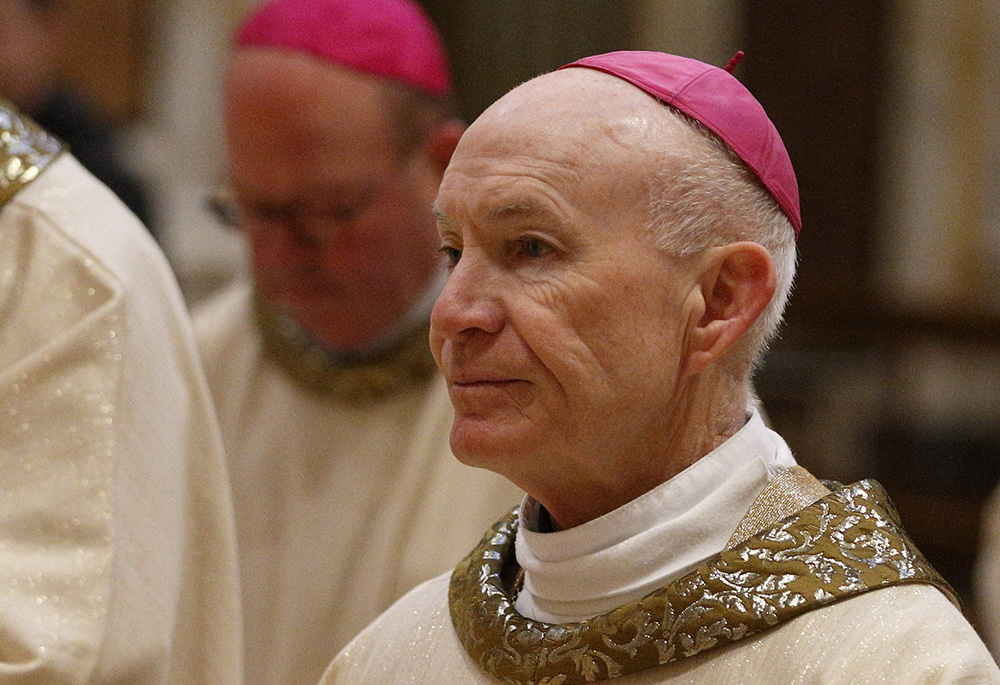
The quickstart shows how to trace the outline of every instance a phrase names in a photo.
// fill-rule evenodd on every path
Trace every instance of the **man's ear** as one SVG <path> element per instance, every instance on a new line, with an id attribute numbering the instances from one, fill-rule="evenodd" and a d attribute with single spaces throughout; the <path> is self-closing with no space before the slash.
<path id="1" fill-rule="evenodd" d="M 448 119 L 435 127 L 428 136 L 425 142 L 425 151 L 438 174 L 442 174 L 448 165 L 460 138 L 467 127 L 464 123 L 456 119 Z"/>
<path id="2" fill-rule="evenodd" d="M 769 252 L 759 244 L 750 242 L 739 242 L 709 249 L 705 254 L 705 261 L 698 284 L 703 314 L 690 333 L 687 360 L 685 371 L 689 374 L 699 373 L 721 357 L 755 322 L 772 298 L 776 285 L 775 269 Z"/>

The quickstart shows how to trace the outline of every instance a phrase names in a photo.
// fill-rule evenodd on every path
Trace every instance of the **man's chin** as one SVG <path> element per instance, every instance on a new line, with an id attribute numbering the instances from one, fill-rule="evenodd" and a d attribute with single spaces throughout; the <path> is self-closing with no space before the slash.
<path id="1" fill-rule="evenodd" d="M 456 416 L 452 426 L 450 441 L 452 451 L 460 462 L 467 465 L 487 469 L 505 475 L 526 450 L 530 441 L 523 431 L 514 431 L 511 426 L 497 425 L 490 420 L 479 417 L 468 417 Z"/>

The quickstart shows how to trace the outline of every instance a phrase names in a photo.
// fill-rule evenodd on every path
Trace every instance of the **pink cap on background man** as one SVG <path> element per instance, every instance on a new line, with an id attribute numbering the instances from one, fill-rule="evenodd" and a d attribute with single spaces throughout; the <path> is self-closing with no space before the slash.
<path id="1" fill-rule="evenodd" d="M 746 88 L 728 71 L 693 59 L 651 51 L 619 51 L 582 59 L 560 68 L 583 67 L 598 70 L 625 80 L 661 101 L 681 111 L 702 123 L 726 142 L 758 177 L 777 202 L 791 223 L 797 239 L 801 226 L 798 187 L 791 161 L 778 132 L 760 104 Z"/>
<path id="2" fill-rule="evenodd" d="M 236 35 L 236 46 L 282 48 L 298 51 L 365 74 L 396 81 L 433 96 L 444 96 L 451 92 L 450 74 L 443 44 L 432 23 L 419 6 L 409 0 L 271 0 L 263 3 L 248 15 Z"/>

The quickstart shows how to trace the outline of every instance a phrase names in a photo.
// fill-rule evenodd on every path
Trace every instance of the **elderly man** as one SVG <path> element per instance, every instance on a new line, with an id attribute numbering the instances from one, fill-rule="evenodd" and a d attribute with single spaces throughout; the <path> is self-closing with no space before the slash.
<path id="1" fill-rule="evenodd" d="M 0 494 L 0 683 L 69 683 L 199 684 L 240 685 L 243 666 L 235 537 L 221 440 L 180 291 L 163 256 L 139 221 L 50 135 L 0 99 Z"/>
<path id="2" fill-rule="evenodd" d="M 420 586 L 364 631 L 330 666 L 326 683 L 577 683 L 621 677 L 621 683 L 704 682 L 1000 682 L 1000 672 L 951 600 L 950 590 L 908 541 L 877 484 L 866 482 L 831 491 L 796 464 L 786 444 L 747 406 L 749 374 L 779 322 L 792 280 L 799 211 L 794 175 L 782 142 L 758 103 L 728 72 L 691 60 L 658 53 L 628 52 L 591 57 L 518 87 L 487 110 L 466 132 L 445 174 L 436 204 L 442 247 L 452 271 L 432 315 L 432 350 L 447 379 L 456 414 L 450 442 L 461 461 L 498 471 L 530 493 L 518 511 L 500 522 L 453 572 Z"/>
<path id="3" fill-rule="evenodd" d="M 278 0 L 259 5 L 240 27 L 224 90 L 229 169 L 239 225 L 249 239 L 254 283 L 240 281 L 197 313 L 196 327 L 231 466 L 244 595 L 247 683 L 312 683 L 318 680 L 333 653 L 409 588 L 455 565 L 491 522 L 521 499 L 521 493 L 497 475 L 458 464 L 447 446 L 452 410 L 427 344 L 429 310 L 444 280 L 431 206 L 443 172 L 464 127 L 451 116 L 450 83 L 442 47 L 433 26 L 410 0 Z"/>

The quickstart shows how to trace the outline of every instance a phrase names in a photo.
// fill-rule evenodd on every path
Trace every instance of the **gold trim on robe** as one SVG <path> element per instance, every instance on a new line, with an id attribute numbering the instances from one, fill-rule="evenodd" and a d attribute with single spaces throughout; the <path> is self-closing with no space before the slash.
<path id="1" fill-rule="evenodd" d="M 804 468 L 796 465 L 783 471 L 770 480 L 755 500 L 726 545 L 726 549 L 731 549 L 744 542 L 752 536 L 795 513 L 830 493 L 831 489 L 825 486 Z"/>
<path id="2" fill-rule="evenodd" d="M 926 583 L 938 587 L 957 605 L 954 592 L 913 545 L 902 528 L 898 516 L 881 485 L 867 479 L 827 495 L 717 555 L 699 567 L 641 599 L 587 621 L 567 624 L 549 624 L 522 617 L 514 608 L 517 567 L 514 551 L 518 509 L 496 524 L 452 575 L 449 593 L 450 614 L 459 639 L 473 660 L 489 673 L 514 685 L 571 685 L 609 679 L 673 662 L 754 635 L 816 608 L 875 589 L 910 583 Z M 805 479 L 803 489 L 816 489 Z"/>
<path id="3" fill-rule="evenodd" d="M 311 390 L 353 403 L 376 401 L 393 393 L 425 381 L 437 370 L 429 346 L 429 323 L 425 322 L 404 335 L 394 346 L 381 353 L 355 359 L 339 358 L 324 348 L 259 297 L 255 297 L 254 312 L 268 354 L 297 382 Z"/>
<path id="4" fill-rule="evenodd" d="M 63 149 L 61 143 L 28 118 L 21 115 L 4 100 L 0 97 L 0 208 L 10 201 L 18 191 L 33 180 L 57 158 Z"/>

